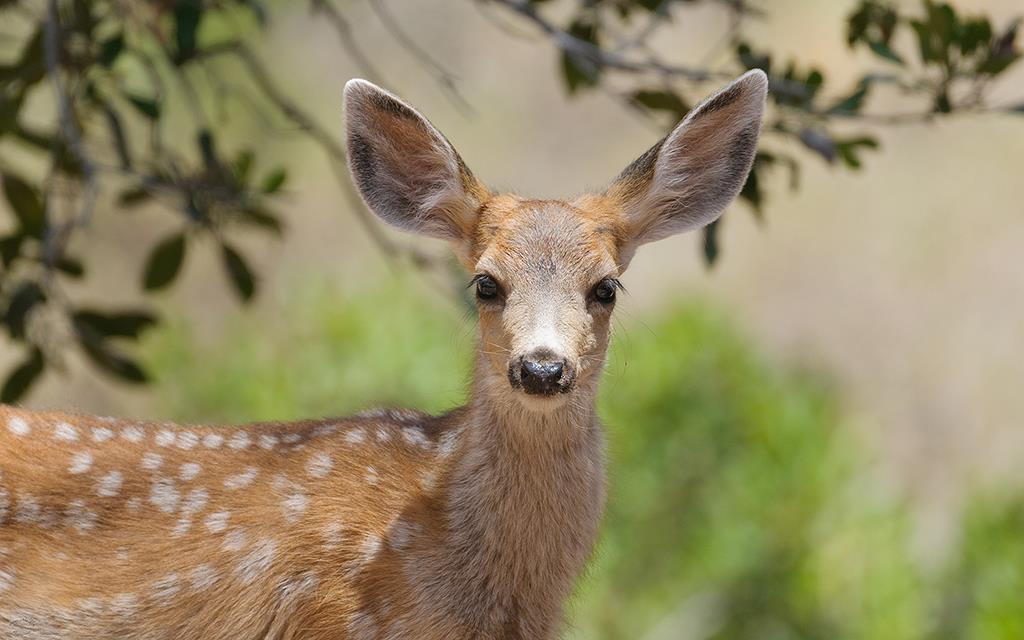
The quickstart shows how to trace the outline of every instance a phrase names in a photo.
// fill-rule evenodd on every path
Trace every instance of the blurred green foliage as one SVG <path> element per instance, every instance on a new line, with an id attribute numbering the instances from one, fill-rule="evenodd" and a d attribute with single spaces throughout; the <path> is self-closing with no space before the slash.
<path id="1" fill-rule="evenodd" d="M 599 408 L 608 428 L 610 456 L 609 503 L 601 543 L 569 609 L 570 637 L 612 639 L 819 640 L 999 640 L 1024 637 L 1024 496 L 974 500 L 965 518 L 962 538 L 940 572 L 924 572 L 912 558 L 909 511 L 869 464 L 864 451 L 849 432 L 835 390 L 817 374 L 787 370 L 763 359 L 723 312 L 699 301 L 672 306 L 654 319 L 622 328 L 613 344 Z M 474 323 L 450 304 L 409 292 L 420 288 L 397 282 L 342 298 L 323 285 L 298 293 L 273 327 L 242 316 L 209 346 L 176 321 L 146 340 L 147 362 L 162 377 L 158 388 L 169 414 L 182 420 L 232 421 L 342 414 L 373 405 L 400 405 L 441 411 L 463 400 L 475 334 Z"/>

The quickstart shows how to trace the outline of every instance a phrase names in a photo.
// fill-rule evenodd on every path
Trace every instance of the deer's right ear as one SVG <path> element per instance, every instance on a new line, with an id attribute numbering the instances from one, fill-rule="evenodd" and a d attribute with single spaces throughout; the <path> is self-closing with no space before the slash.
<path id="1" fill-rule="evenodd" d="M 368 81 L 353 79 L 345 85 L 344 96 L 349 168 L 357 188 L 369 208 L 385 221 L 407 231 L 462 243 L 471 237 L 480 204 L 488 197 L 488 191 L 471 173 L 447 139 L 418 112 L 395 96 Z"/>

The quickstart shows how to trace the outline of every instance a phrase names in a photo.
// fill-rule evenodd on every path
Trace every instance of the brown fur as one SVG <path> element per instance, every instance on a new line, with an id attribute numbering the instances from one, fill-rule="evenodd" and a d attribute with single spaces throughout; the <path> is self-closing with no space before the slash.
<path id="1" fill-rule="evenodd" d="M 0 639 L 123 638 L 131 640 L 450 639 L 548 639 L 558 634 L 562 607 L 595 542 L 604 500 L 603 434 L 593 405 L 609 339 L 612 304 L 595 299 L 595 285 L 622 273 L 638 243 L 713 220 L 743 182 L 755 147 L 764 96 L 764 75 L 747 74 L 696 112 L 602 193 L 561 202 L 492 194 L 475 178 L 447 140 L 411 107 L 368 83 L 354 82 L 346 88 L 351 169 L 365 200 L 382 218 L 403 228 L 448 239 L 467 270 L 494 278 L 502 295 L 479 303 L 481 334 L 469 404 L 437 418 L 406 410 L 380 411 L 345 419 L 223 427 L 147 424 L 56 413 L 38 413 L 0 406 Z M 556 396 L 530 395 L 510 384 L 509 372 L 523 356 L 542 350 L 573 370 L 572 386 Z"/>

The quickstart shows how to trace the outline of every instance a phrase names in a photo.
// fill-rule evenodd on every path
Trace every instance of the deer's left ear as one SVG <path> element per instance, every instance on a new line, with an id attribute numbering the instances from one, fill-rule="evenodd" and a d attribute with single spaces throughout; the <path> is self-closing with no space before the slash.
<path id="1" fill-rule="evenodd" d="M 768 83 L 766 75 L 761 70 L 753 70 L 742 76 L 692 110 L 673 131 L 625 169 L 605 193 L 621 208 L 626 235 L 623 254 L 627 261 L 637 245 L 705 226 L 716 220 L 741 189 L 751 168 L 760 134 Z"/>

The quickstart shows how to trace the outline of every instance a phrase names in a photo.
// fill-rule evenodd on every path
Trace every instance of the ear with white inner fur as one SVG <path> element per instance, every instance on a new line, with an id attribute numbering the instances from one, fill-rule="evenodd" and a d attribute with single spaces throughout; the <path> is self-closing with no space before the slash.
<path id="1" fill-rule="evenodd" d="M 344 96 L 349 168 L 357 188 L 369 208 L 385 221 L 404 230 L 458 242 L 471 238 L 479 205 L 487 197 L 488 191 L 471 173 L 447 139 L 417 111 L 392 94 L 364 80 L 354 79 L 345 84 Z"/>
<path id="2" fill-rule="evenodd" d="M 705 226 L 716 220 L 741 189 L 751 169 L 760 133 L 768 83 L 766 75 L 761 70 L 753 70 L 743 75 L 693 109 L 673 131 L 625 169 L 606 192 L 622 209 L 627 234 L 623 254 L 626 263 L 637 245 Z"/>

